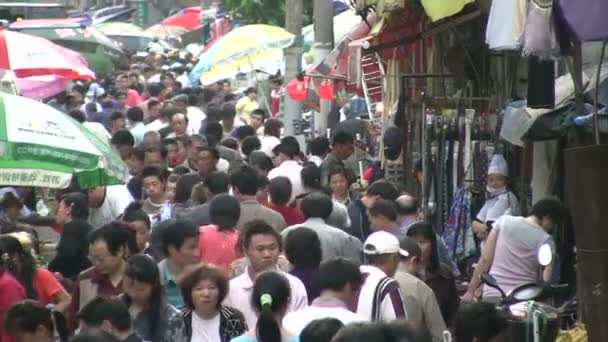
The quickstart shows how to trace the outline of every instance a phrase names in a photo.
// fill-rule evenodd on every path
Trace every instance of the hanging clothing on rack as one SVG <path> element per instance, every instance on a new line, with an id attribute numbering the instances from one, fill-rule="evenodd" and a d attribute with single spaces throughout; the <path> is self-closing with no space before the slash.
<path id="1" fill-rule="evenodd" d="M 454 197 L 450 210 L 449 217 L 442 236 L 449 249 L 449 252 L 453 259 L 458 262 L 476 253 L 476 246 L 471 225 L 471 201 L 472 195 L 470 191 L 463 189 L 459 189 Z"/>
<path id="2" fill-rule="evenodd" d="M 527 6 L 526 5 L 527 0 L 493 0 L 491 7 L 486 32 L 486 42 L 491 50 L 519 50 L 521 46 L 520 39 L 524 31 Z"/>

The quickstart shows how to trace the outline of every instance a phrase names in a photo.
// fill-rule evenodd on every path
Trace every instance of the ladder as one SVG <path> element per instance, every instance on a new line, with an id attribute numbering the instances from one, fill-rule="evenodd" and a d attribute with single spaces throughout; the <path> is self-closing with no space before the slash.
<path id="1" fill-rule="evenodd" d="M 382 122 L 375 122 L 375 120 L 382 120 L 382 118 L 374 118 L 377 103 L 382 103 L 385 88 L 384 83 L 385 70 L 379 55 L 376 53 L 372 53 L 363 56 L 361 60 L 361 81 L 367 106 L 369 117 L 373 124 L 378 123 L 382 125 Z"/>

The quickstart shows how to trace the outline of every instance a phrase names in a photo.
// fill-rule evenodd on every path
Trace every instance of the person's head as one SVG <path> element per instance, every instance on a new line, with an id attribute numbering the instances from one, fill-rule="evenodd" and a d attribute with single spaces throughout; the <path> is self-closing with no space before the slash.
<path id="1" fill-rule="evenodd" d="M 284 206 L 288 205 L 291 199 L 292 191 L 292 185 L 290 179 L 282 176 L 271 179 L 268 187 L 270 196 L 270 200 L 273 204 Z"/>
<path id="2" fill-rule="evenodd" d="M 113 134 L 118 131 L 126 128 L 126 122 L 124 114 L 121 112 L 115 112 L 110 115 L 110 133 Z"/>
<path id="3" fill-rule="evenodd" d="M 214 146 L 215 144 L 220 142 L 223 135 L 223 129 L 222 125 L 218 122 L 209 122 L 205 129 L 205 135 L 209 141 L 209 145 L 210 145 Z M 221 110 L 219 113 L 220 113 L 221 116 Z"/>
<path id="4" fill-rule="evenodd" d="M 230 177 L 232 186 L 235 193 L 238 197 L 249 196 L 256 196 L 258 189 L 258 176 L 255 170 L 248 166 L 243 166 L 234 172 Z"/>
<path id="5" fill-rule="evenodd" d="M 273 160 L 262 151 L 253 151 L 249 156 L 249 165 L 261 176 L 267 177 L 269 172 L 274 168 Z"/>
<path id="6" fill-rule="evenodd" d="M 138 249 L 143 252 L 146 248 L 150 240 L 151 234 L 151 222 L 150 217 L 142 208 L 142 202 L 134 201 L 126 208 L 122 218 L 123 221 L 128 224 L 131 229 L 135 233 Z"/>
<path id="7" fill-rule="evenodd" d="M 487 189 L 490 193 L 503 191 L 506 189 L 508 173 L 508 166 L 506 161 L 504 157 L 499 154 L 495 154 L 492 159 L 488 167 L 488 169 L 486 181 Z"/>
<path id="8" fill-rule="evenodd" d="M 224 128 L 225 128 L 228 123 L 230 128 L 234 121 L 236 114 L 235 104 L 232 102 L 225 102 L 220 108 L 220 117 L 224 124 Z"/>
<path id="9" fill-rule="evenodd" d="M 167 179 L 165 186 L 165 200 L 170 201 L 168 202 L 173 203 L 175 200 L 177 184 L 181 178 L 180 174 L 175 173 L 175 169 L 172 174 L 171 173 Z"/>
<path id="10" fill-rule="evenodd" d="M 6 332 L 14 337 L 15 342 L 51 342 L 55 341 L 54 334 L 54 325 L 51 310 L 47 308 L 43 305 L 33 300 L 25 300 L 11 307 L 6 314 L 3 324 Z"/>
<path id="11" fill-rule="evenodd" d="M 120 91 L 116 93 L 116 98 L 119 108 L 126 108 L 127 106 L 127 93 L 123 91 Z"/>
<path id="12" fill-rule="evenodd" d="M 330 144 L 329 140 L 325 137 L 317 137 L 309 142 L 310 154 L 321 158 L 325 158 L 330 151 Z"/>
<path id="13" fill-rule="evenodd" d="M 108 113 L 114 110 L 115 109 L 115 105 L 113 101 L 106 98 L 100 102 L 100 106 L 101 106 L 103 112 Z M 104 98 L 105 98 L 105 94 L 104 93 Z"/>
<path id="14" fill-rule="evenodd" d="M 341 167 L 337 167 L 330 169 L 328 176 L 328 182 L 330 189 L 334 195 L 340 198 L 348 196 L 349 194 L 350 183 L 349 176 L 345 168 Z"/>
<path id="15" fill-rule="evenodd" d="M 256 100 L 257 98 L 257 89 L 254 87 L 250 87 L 245 90 L 244 95 L 248 97 L 252 100 Z"/>
<path id="16" fill-rule="evenodd" d="M 300 174 L 301 178 L 302 184 L 307 191 L 313 191 L 322 189 L 321 182 L 321 169 L 313 163 L 306 163 L 302 169 Z"/>
<path id="17" fill-rule="evenodd" d="M 187 134 L 188 122 L 188 118 L 185 114 L 181 113 L 177 113 L 172 116 L 171 121 L 171 126 L 177 137 L 178 136 L 186 136 Z"/>
<path id="18" fill-rule="evenodd" d="M 163 145 L 166 149 L 167 151 L 167 155 L 168 165 L 171 167 L 175 167 L 179 165 L 178 156 L 177 158 L 178 152 L 178 145 L 176 139 L 170 138 L 165 138 L 163 141 Z"/>
<path id="19" fill-rule="evenodd" d="M 184 272 L 179 282 L 182 296 L 186 307 L 198 313 L 203 313 L 207 314 L 216 312 L 227 295 L 229 286 L 228 280 L 222 271 L 216 267 L 210 264 L 199 264 L 188 267 Z"/>
<path id="20" fill-rule="evenodd" d="M 76 109 L 69 112 L 68 115 L 78 122 L 80 123 L 84 123 L 86 120 L 86 114 L 82 111 L 78 109 Z"/>
<path id="21" fill-rule="evenodd" d="M 37 299 L 39 295 L 34 285 L 34 275 L 37 267 L 36 265 L 36 261 L 30 252 L 25 250 L 20 241 L 14 236 L 4 234 L 6 235 L 0 235 L 0 254 L 3 258 L 7 257 L 7 259 L 3 260 L 8 269 L 20 282 L 26 290 L 27 297 L 31 299 Z"/>
<path id="22" fill-rule="evenodd" d="M 162 248 L 164 253 L 170 260 L 174 264 L 179 267 L 184 267 L 195 263 L 199 260 L 198 253 L 199 231 L 198 227 L 189 221 L 185 220 L 177 220 L 170 224 L 161 231 Z"/>
<path id="23" fill-rule="evenodd" d="M 161 143 L 161 138 L 160 134 L 156 131 L 149 131 L 144 134 L 143 141 L 143 147 L 159 146 Z"/>
<path id="24" fill-rule="evenodd" d="M 63 196 L 62 200 L 59 203 L 56 218 L 57 223 L 63 225 L 70 222 L 75 219 L 80 220 L 87 220 L 89 215 L 89 209 L 86 195 L 80 193 L 74 192 L 76 193 L 69 193 Z"/>
<path id="25" fill-rule="evenodd" d="M 231 93 L 232 89 L 231 90 L 231 85 L 229 80 L 226 80 L 222 82 L 222 91 L 226 94 Z"/>
<path id="26" fill-rule="evenodd" d="M 185 136 L 180 136 L 175 139 L 176 143 L 176 149 L 175 162 L 176 162 L 180 163 L 178 165 L 184 162 L 188 157 L 188 149 L 190 144 L 190 140 L 189 137 Z"/>
<path id="27" fill-rule="evenodd" d="M 462 304 L 456 316 L 454 327 L 454 336 L 458 342 L 497 342 L 506 340 L 504 336 L 508 326 L 507 320 L 496 308 L 494 304 L 482 302 L 470 304 Z"/>
<path id="28" fill-rule="evenodd" d="M 264 123 L 266 116 L 266 112 L 262 109 L 256 109 L 251 112 L 251 113 L 249 124 L 253 129 L 257 131 Z"/>
<path id="29" fill-rule="evenodd" d="M 201 205 L 207 202 L 207 193 L 204 185 L 203 182 L 198 182 L 191 190 L 190 197 L 190 202 L 194 205 Z M 186 189 L 185 189 L 187 191 L 191 189 Z M 179 196 L 180 198 L 183 196 Z"/>
<path id="30" fill-rule="evenodd" d="M 300 336 L 300 342 L 331 342 L 333 338 L 345 325 L 338 319 L 334 318 L 326 318 L 324 319 L 318 319 L 311 322 L 301 331 Z"/>
<path id="31" fill-rule="evenodd" d="M 355 294 L 359 290 L 363 283 L 364 279 L 361 273 L 359 266 L 352 261 L 340 258 L 328 260 L 320 265 L 318 273 L 318 285 L 321 293 L 328 293 L 345 302 L 349 302 L 353 299 Z"/>
<path id="32" fill-rule="evenodd" d="M 120 342 L 122 339 L 104 331 L 92 331 L 90 332 L 81 332 L 69 339 L 69 342 Z"/>
<path id="33" fill-rule="evenodd" d="M 282 341 L 280 323 L 286 312 L 290 301 L 291 291 L 289 283 L 286 277 L 280 273 L 272 271 L 268 271 L 261 274 L 256 278 L 251 295 L 251 304 L 254 309 L 259 314 L 255 329 L 257 337 L 259 342 Z"/>
<path id="34" fill-rule="evenodd" d="M 388 229 L 395 225 L 397 221 L 397 210 L 394 202 L 382 199 L 380 199 L 375 201 L 373 205 L 367 209 L 367 213 L 370 224 L 370 228 L 375 231 L 384 229 Z"/>
<path id="35" fill-rule="evenodd" d="M 243 155 L 247 158 L 249 158 L 250 154 L 255 151 L 259 150 L 261 147 L 261 142 L 257 136 L 249 136 L 244 139 L 241 144 L 241 151 Z"/>
<path id="36" fill-rule="evenodd" d="M 159 204 L 163 202 L 165 193 L 165 188 L 166 178 L 164 174 L 164 171 L 155 166 L 150 166 L 143 169 L 141 177 L 142 179 L 144 191 L 147 197 L 154 202 Z"/>
<path id="37" fill-rule="evenodd" d="M 239 143 L 236 139 L 231 137 L 227 137 L 221 141 L 221 145 L 235 151 L 238 151 L 239 149 Z"/>
<path id="38" fill-rule="evenodd" d="M 399 196 L 395 202 L 397 207 L 397 211 L 399 215 L 402 219 L 405 218 L 415 218 L 418 216 L 419 204 L 417 199 L 413 196 L 409 194 L 404 194 Z"/>
<path id="39" fill-rule="evenodd" d="M 216 172 L 205 178 L 204 182 L 206 191 L 207 191 L 206 196 L 208 198 L 212 198 L 217 195 L 224 194 L 229 192 L 230 183 L 230 179 L 228 175 L 224 172 Z"/>
<path id="40" fill-rule="evenodd" d="M 211 200 L 209 210 L 210 220 L 212 224 L 217 225 L 220 230 L 230 230 L 235 228 L 241 214 L 240 204 L 236 198 L 227 194 L 219 194 Z"/>
<path id="41" fill-rule="evenodd" d="M 534 204 L 532 209 L 530 215 L 535 217 L 538 221 L 539 225 L 549 233 L 553 231 L 554 227 L 561 224 L 564 219 L 565 214 L 565 210 L 560 200 L 554 197 L 548 197 L 540 200 Z"/>
<path id="42" fill-rule="evenodd" d="M 145 148 L 141 146 L 137 146 L 132 149 L 130 157 L 126 162 L 129 169 L 129 173 L 134 176 L 140 174 L 143 169 L 144 162 L 145 156 Z"/>
<path id="43" fill-rule="evenodd" d="M 132 125 L 134 124 L 143 122 L 144 118 L 144 114 L 142 109 L 138 106 L 136 106 L 128 109 L 126 113 L 127 117 L 127 118 Z"/>
<path id="44" fill-rule="evenodd" d="M 219 152 L 216 148 L 212 147 L 203 147 L 198 150 L 197 155 L 197 167 L 199 174 L 206 176 L 210 175 L 217 170 L 217 164 L 220 158 Z"/>
<path id="45" fill-rule="evenodd" d="M 14 193 L 9 191 L 5 193 L 0 203 L 0 207 L 7 216 L 14 220 L 18 218 L 24 205 L 21 200 Z"/>
<path id="46" fill-rule="evenodd" d="M 322 192 L 312 192 L 304 197 L 301 203 L 301 208 L 304 215 L 306 219 L 315 218 L 319 218 L 325 220 L 329 218 L 333 210 L 333 203 L 331 198 L 326 194 Z"/>
<path id="47" fill-rule="evenodd" d="M 129 247 L 132 243 L 136 244 L 134 235 L 128 225 L 123 223 L 113 222 L 91 232 L 88 237 L 89 249 L 89 259 L 99 274 L 110 275 L 117 274 L 122 271 L 125 261 L 129 255 Z"/>
<path id="48" fill-rule="evenodd" d="M 123 129 L 119 129 L 121 130 L 114 131 L 111 139 L 111 143 L 114 147 L 120 156 L 123 161 L 127 161 L 130 157 L 135 144 L 135 140 L 132 134 L 129 130 Z"/>
<path id="49" fill-rule="evenodd" d="M 124 338 L 126 334 L 130 333 L 131 329 L 132 319 L 127 306 L 124 301 L 118 298 L 96 297 L 81 308 L 77 315 L 80 322 L 80 331 L 84 333 L 93 333 L 102 331 L 118 338 Z"/>
<path id="50" fill-rule="evenodd" d="M 265 222 L 260 220 L 255 220 L 246 224 L 241 240 L 243 253 L 250 259 L 251 266 L 256 273 L 271 269 L 276 266 L 281 249 L 282 240 L 280 234 L 271 226 Z"/>
<path id="51" fill-rule="evenodd" d="M 105 200 L 106 196 L 106 188 L 104 187 L 93 187 L 95 188 L 90 188 L 86 190 L 87 192 L 87 199 L 89 208 L 94 208 L 92 209 L 98 208 L 102 206 Z"/>
<path id="52" fill-rule="evenodd" d="M 129 79 L 127 74 L 121 74 L 117 76 L 116 83 L 117 88 L 123 91 L 125 91 L 129 88 L 130 84 Z"/>
<path id="53" fill-rule="evenodd" d="M 332 151 L 335 156 L 340 160 L 345 160 L 349 158 L 354 152 L 354 139 L 349 133 L 345 132 L 338 132 L 333 136 L 332 143 Z"/>
<path id="54" fill-rule="evenodd" d="M 273 88 L 271 89 L 278 90 L 281 88 L 282 84 L 282 79 L 277 77 L 278 78 L 274 78 L 271 82 L 271 86 Z"/>
<path id="55" fill-rule="evenodd" d="M 154 145 L 146 147 L 144 154 L 144 167 L 156 167 L 162 170 L 166 169 L 167 165 L 167 159 L 168 153 L 167 149 L 163 146 L 159 144 L 160 145 Z"/>
<path id="56" fill-rule="evenodd" d="M 123 282 L 123 290 L 128 302 L 131 302 L 145 305 L 152 304 L 155 302 L 159 302 L 162 296 L 162 288 L 159 270 L 157 264 L 153 258 L 144 254 L 132 255 L 127 261 Z"/>
<path id="57" fill-rule="evenodd" d="M 362 198 L 362 202 L 366 208 L 370 208 L 374 204 L 376 200 L 381 199 L 389 200 L 394 202 L 399 196 L 399 192 L 394 185 L 386 180 L 382 179 L 371 184 L 368 188 L 366 194 Z"/>
<path id="58" fill-rule="evenodd" d="M 187 153 L 188 157 L 192 163 L 196 164 L 198 150 L 204 147 L 209 147 L 208 141 L 206 137 L 199 134 L 194 134 L 189 137 L 187 147 Z"/>
<path id="59" fill-rule="evenodd" d="M 285 255 L 292 266 L 296 269 L 317 269 L 321 263 L 322 257 L 321 242 L 316 232 L 311 229 L 304 227 L 298 227 L 298 228 L 290 231 L 284 239 L 284 247 Z"/>
<path id="60" fill-rule="evenodd" d="M 280 138 L 281 134 L 281 129 L 283 125 L 281 121 L 275 118 L 271 118 L 267 120 L 266 120 L 264 124 L 264 135 L 267 136 L 272 136 L 278 138 Z"/>
<path id="61" fill-rule="evenodd" d="M 279 166 L 284 162 L 292 160 L 297 156 L 299 151 L 297 149 L 294 145 L 286 143 L 282 143 L 278 145 L 273 149 L 274 159 L 274 165 Z"/>
<path id="62" fill-rule="evenodd" d="M 422 265 L 426 265 L 427 270 L 435 271 L 439 270 L 440 264 L 437 246 L 437 238 L 434 230 L 431 224 L 424 222 L 417 222 L 409 228 L 407 235 L 417 242 L 421 250 L 421 254 L 420 261 Z"/>
<path id="63" fill-rule="evenodd" d="M 150 121 L 153 121 L 160 118 L 160 114 L 162 110 L 162 103 L 157 99 L 153 98 L 148 101 L 147 105 L 148 111 L 148 117 Z"/>
<path id="64" fill-rule="evenodd" d="M 416 276 L 419 272 L 420 260 L 422 253 L 420 247 L 417 242 L 413 239 L 408 237 L 404 237 L 400 239 L 400 248 L 408 252 L 409 256 L 407 257 L 401 257 L 401 262 L 399 268 L 405 272 Z"/>
<path id="65" fill-rule="evenodd" d="M 254 128 L 252 126 L 246 125 L 242 125 L 244 126 L 237 127 L 235 133 L 237 139 L 239 143 L 243 141 L 246 138 L 252 136 L 256 136 L 256 132 Z"/>
<path id="66" fill-rule="evenodd" d="M 401 257 L 408 257 L 409 255 L 406 251 L 400 248 L 399 240 L 392 234 L 384 231 L 377 231 L 369 236 L 364 243 L 363 250 L 369 264 L 377 267 L 381 269 L 390 277 L 394 276 L 398 268 Z"/>

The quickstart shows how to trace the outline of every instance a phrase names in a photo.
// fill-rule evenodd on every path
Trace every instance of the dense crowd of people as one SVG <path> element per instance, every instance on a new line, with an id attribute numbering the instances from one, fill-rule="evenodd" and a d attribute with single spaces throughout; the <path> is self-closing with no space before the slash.
<path id="1" fill-rule="evenodd" d="M 57 193 L 56 214 L 49 220 L 60 237 L 53 259 L 40 262 L 34 226 L 45 218 L 32 216 L 31 189 L 9 189 L 2 198 L 2 234 L 0 238 L 0 312 L 4 320 L 0 331 L 1 341 L 116 341 L 270 342 L 285 341 L 444 341 L 444 332 L 450 330 L 458 341 L 489 341 L 504 332 L 506 323 L 490 304 L 462 304 L 456 281 L 458 273 L 443 241 L 430 224 L 420 220 L 417 196 L 403 192 L 376 172 L 369 172 L 365 192 L 346 161 L 355 153 L 355 138 L 346 131 L 334 131 L 332 138 L 316 137 L 303 148 L 295 137 L 284 136 L 277 96 L 272 96 L 269 112 L 258 104 L 255 86 L 240 92 L 232 89 L 229 80 L 208 87 L 188 88 L 178 80 L 189 70 L 182 64 L 153 55 L 132 65 L 130 71 L 89 84 L 76 84 L 56 105 L 114 149 L 129 167 L 131 178 L 127 184 L 81 189 L 74 183 L 68 190 Z M 537 264 L 516 262 L 550 238 L 547 232 L 560 218 L 560 204 L 549 198 L 536 205 L 529 219 L 505 216 L 488 227 L 479 273 L 498 263 L 499 282 L 522 283 Z M 471 301 L 477 294 L 478 281 L 474 278 L 464 298 Z M 516 263 L 523 268 L 515 277 L 508 269 Z M 280 91 L 280 79 L 273 79 L 273 94 Z M 516 252 L 500 246 L 517 244 Z"/>

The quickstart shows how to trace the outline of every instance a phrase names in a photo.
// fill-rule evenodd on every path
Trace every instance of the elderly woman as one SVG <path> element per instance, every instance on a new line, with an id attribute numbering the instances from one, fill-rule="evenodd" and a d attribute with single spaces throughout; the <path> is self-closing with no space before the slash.
<path id="1" fill-rule="evenodd" d="M 220 270 L 214 266 L 205 264 L 199 264 L 187 270 L 180 281 L 182 295 L 186 306 L 182 312 L 186 329 L 187 341 L 215 341 L 226 342 L 243 334 L 248 330 L 243 314 L 238 310 L 221 304 L 228 292 L 228 280 Z"/>

